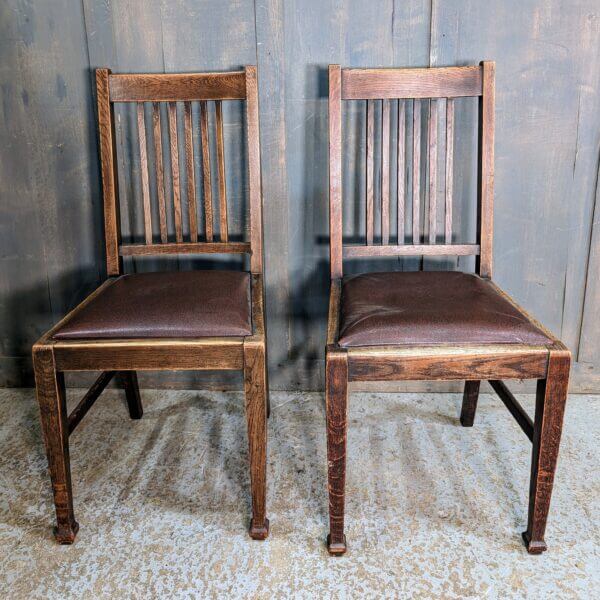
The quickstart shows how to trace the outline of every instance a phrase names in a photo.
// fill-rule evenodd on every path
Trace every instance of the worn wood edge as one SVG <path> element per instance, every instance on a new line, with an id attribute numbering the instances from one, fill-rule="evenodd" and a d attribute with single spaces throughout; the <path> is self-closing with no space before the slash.
<path id="1" fill-rule="evenodd" d="M 423 244 L 385 245 L 368 246 L 356 244 L 347 244 L 343 246 L 343 256 L 347 258 L 359 257 L 380 256 L 425 255 L 454 255 L 459 256 L 474 255 L 478 255 L 480 251 L 480 246 L 476 244 Z"/>
<path id="2" fill-rule="evenodd" d="M 119 252 L 121 256 L 144 255 L 169 254 L 206 254 L 204 253 L 216 254 L 220 253 L 229 254 L 243 253 L 252 254 L 250 243 L 242 242 L 181 242 L 179 243 L 151 244 L 140 244 L 120 245 Z"/>
<path id="3" fill-rule="evenodd" d="M 253 334 L 243 339 L 245 344 L 251 341 L 260 341 L 265 339 L 264 301 L 264 284 L 262 275 L 261 273 L 252 274 L 251 283 L 251 309 Z"/>
<path id="4" fill-rule="evenodd" d="M 223 100 L 237 100 L 246 98 L 246 90 L 245 71 L 233 71 L 229 72 L 193 73 L 169 73 L 109 74 L 110 102 L 161 102 L 178 101 Z"/>
<path id="5" fill-rule="evenodd" d="M 341 279 L 333 279 L 331 282 L 329 306 L 327 332 L 327 346 L 336 345 L 338 338 L 341 295 Z"/>
<path id="6" fill-rule="evenodd" d="M 349 356 L 358 357 L 392 357 L 405 358 L 412 357 L 417 358 L 430 356 L 434 357 L 453 356 L 485 356 L 521 354 L 547 354 L 549 350 L 548 346 L 538 345 L 510 344 L 467 344 L 463 345 L 440 345 L 418 346 L 375 346 L 351 347 L 347 348 Z"/>

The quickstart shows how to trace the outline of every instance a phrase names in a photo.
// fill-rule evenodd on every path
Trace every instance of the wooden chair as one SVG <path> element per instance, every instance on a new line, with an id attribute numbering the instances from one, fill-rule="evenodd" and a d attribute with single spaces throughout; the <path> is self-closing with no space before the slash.
<path id="1" fill-rule="evenodd" d="M 567 348 L 516 304 L 491 280 L 494 161 L 494 62 L 483 62 L 480 66 L 414 69 L 342 69 L 337 65 L 329 66 L 329 127 L 331 288 L 326 352 L 326 396 L 330 530 L 327 547 L 332 555 L 346 552 L 344 529 L 344 498 L 348 383 L 358 381 L 437 380 L 466 380 L 461 418 L 464 427 L 473 424 L 481 380 L 488 380 L 533 445 L 528 524 L 523 536 L 530 554 L 546 551 L 544 536 L 561 433 L 571 358 Z M 455 98 L 479 97 L 478 223 L 476 244 L 453 244 L 453 161 Z M 364 244 L 347 244 L 342 236 L 342 101 L 366 101 L 366 235 Z M 476 256 L 476 274 L 453 272 L 404 272 L 365 274 L 343 278 L 343 259 L 413 256 Z M 533 423 L 501 379 L 537 379 L 537 401 Z M 445 106 L 445 218 L 438 227 L 438 121 Z M 396 174 L 398 233 L 396 244 L 390 235 L 390 171 Z M 374 159 L 381 164 L 380 194 L 381 236 L 375 236 Z M 390 165 L 390 114 L 397 103 L 398 108 L 397 165 Z M 405 241 L 405 228 L 410 226 L 406 195 L 406 171 L 412 175 L 412 240 Z M 426 191 L 421 188 L 421 162 L 428 162 L 428 215 L 419 212 Z M 381 102 L 381 145 L 374 144 L 374 107 Z M 406 118 L 412 111 L 412 152 L 405 151 Z M 427 138 L 421 138 L 423 116 L 428 116 Z M 381 148 L 381 157 L 375 157 L 375 148 Z M 430 111 L 422 115 L 422 105 Z M 421 237 L 427 227 L 426 241 Z M 412 165 L 406 166 L 411 153 Z"/>
<path id="2" fill-rule="evenodd" d="M 252 500 L 251 538 L 266 539 L 269 526 L 265 511 L 266 447 L 268 404 L 263 288 L 262 211 L 257 82 L 256 67 L 250 66 L 239 72 L 170 74 L 111 74 L 108 69 L 97 69 L 97 101 L 104 204 L 107 280 L 33 346 L 33 359 L 42 428 L 46 446 L 57 514 L 56 540 L 71 545 L 79 528 L 74 516 L 68 438 L 115 374 L 125 389 L 131 419 L 143 417 L 136 370 L 244 370 Z M 120 226 L 114 103 L 136 103 L 144 232 L 143 243 L 122 244 Z M 223 101 L 229 100 L 245 101 L 250 217 L 249 242 L 229 240 L 223 126 Z M 249 255 L 250 272 L 217 270 L 123 275 L 123 256 L 218 253 Z M 66 413 L 64 371 L 102 370 L 102 373 L 71 414 Z M 201 239 L 196 198 L 193 122 L 199 120 L 202 157 L 205 236 Z M 214 230 L 209 134 L 209 105 L 214 101 L 217 158 L 219 238 Z M 154 157 L 156 180 L 153 197 L 158 200 L 158 210 L 152 211 L 148 167 L 150 155 Z M 161 127 L 168 129 L 171 176 L 165 180 L 162 139 L 167 137 Z M 187 188 L 182 195 L 179 166 L 184 157 Z M 179 157 L 178 131 L 183 131 L 185 156 Z M 187 198 L 187 220 L 182 219 L 182 200 Z M 166 103 L 168 123 L 161 116 L 161 103 Z M 152 132 L 152 150 L 148 151 L 147 129 Z M 174 241 L 167 223 L 174 222 Z M 199 102 L 198 118 L 193 104 Z M 165 190 L 170 180 L 172 189 Z"/>

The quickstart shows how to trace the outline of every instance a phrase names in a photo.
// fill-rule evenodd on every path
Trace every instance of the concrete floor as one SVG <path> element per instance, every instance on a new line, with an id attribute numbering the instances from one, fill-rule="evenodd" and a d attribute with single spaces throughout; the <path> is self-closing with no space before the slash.
<path id="1" fill-rule="evenodd" d="M 520 536 L 526 522 L 530 444 L 496 397 L 482 396 L 474 429 L 462 429 L 458 423 L 460 396 L 448 394 L 355 394 L 351 395 L 347 516 L 348 555 L 331 559 L 323 546 L 327 528 L 326 468 L 323 399 L 322 394 L 274 393 L 270 432 L 268 505 L 272 533 L 266 542 L 254 542 L 245 534 L 250 513 L 243 396 L 239 393 L 145 391 L 145 417 L 139 422 L 129 421 L 120 391 L 107 390 L 71 438 L 76 515 L 82 529 L 72 547 L 56 546 L 50 533 L 54 517 L 34 395 L 31 390 L 0 390 L 0 598 L 283 598 L 482 598 L 591 598 L 600 596 L 600 476 L 598 464 L 600 396 L 571 396 L 567 410 L 565 431 L 547 537 L 549 552 L 535 558 L 526 554 Z M 525 406 L 531 410 L 533 398 L 523 397 Z"/>

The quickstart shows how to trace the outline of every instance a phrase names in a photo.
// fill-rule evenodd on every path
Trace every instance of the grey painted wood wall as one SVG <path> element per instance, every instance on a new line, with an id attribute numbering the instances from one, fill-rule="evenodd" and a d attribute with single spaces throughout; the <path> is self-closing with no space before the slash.
<path id="1" fill-rule="evenodd" d="M 271 381 L 274 388 L 320 388 L 322 381 L 327 292 L 327 64 L 332 63 L 355 66 L 425 66 L 469 64 L 486 58 L 497 61 L 497 98 L 495 279 L 569 345 L 575 355 L 573 390 L 600 390 L 600 218 L 598 184 L 600 156 L 600 0 L 513 0 L 500 2 L 419 0 L 229 0 L 55 0 L 48 2 L 5 0 L 0 6 L 0 385 L 30 385 L 30 344 L 103 278 L 102 228 L 97 143 L 94 119 L 92 70 L 105 65 L 116 71 L 176 71 L 234 69 L 246 64 L 258 64 L 264 185 L 266 270 Z M 238 380 L 207 375 L 146 380 L 148 385 L 229 385 Z M 394 268 L 411 268 L 408 262 Z"/>

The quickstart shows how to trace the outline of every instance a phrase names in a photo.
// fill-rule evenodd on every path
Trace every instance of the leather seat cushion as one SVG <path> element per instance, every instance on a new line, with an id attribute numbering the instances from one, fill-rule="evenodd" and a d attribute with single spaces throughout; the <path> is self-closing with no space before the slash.
<path id="1" fill-rule="evenodd" d="M 458 272 L 391 272 L 363 274 L 344 279 L 342 289 L 339 343 L 342 347 L 384 345 L 488 343 L 516 343 L 536 345 L 548 344 L 551 340 L 520 311 L 506 299 L 487 281 L 475 275 Z"/>
<path id="2" fill-rule="evenodd" d="M 250 302 L 250 276 L 247 272 L 215 271 L 163 272 L 126 275 L 120 277 L 65 323 L 53 336 L 57 339 L 108 338 L 189 338 L 219 336 L 246 336 L 252 334 Z"/>

